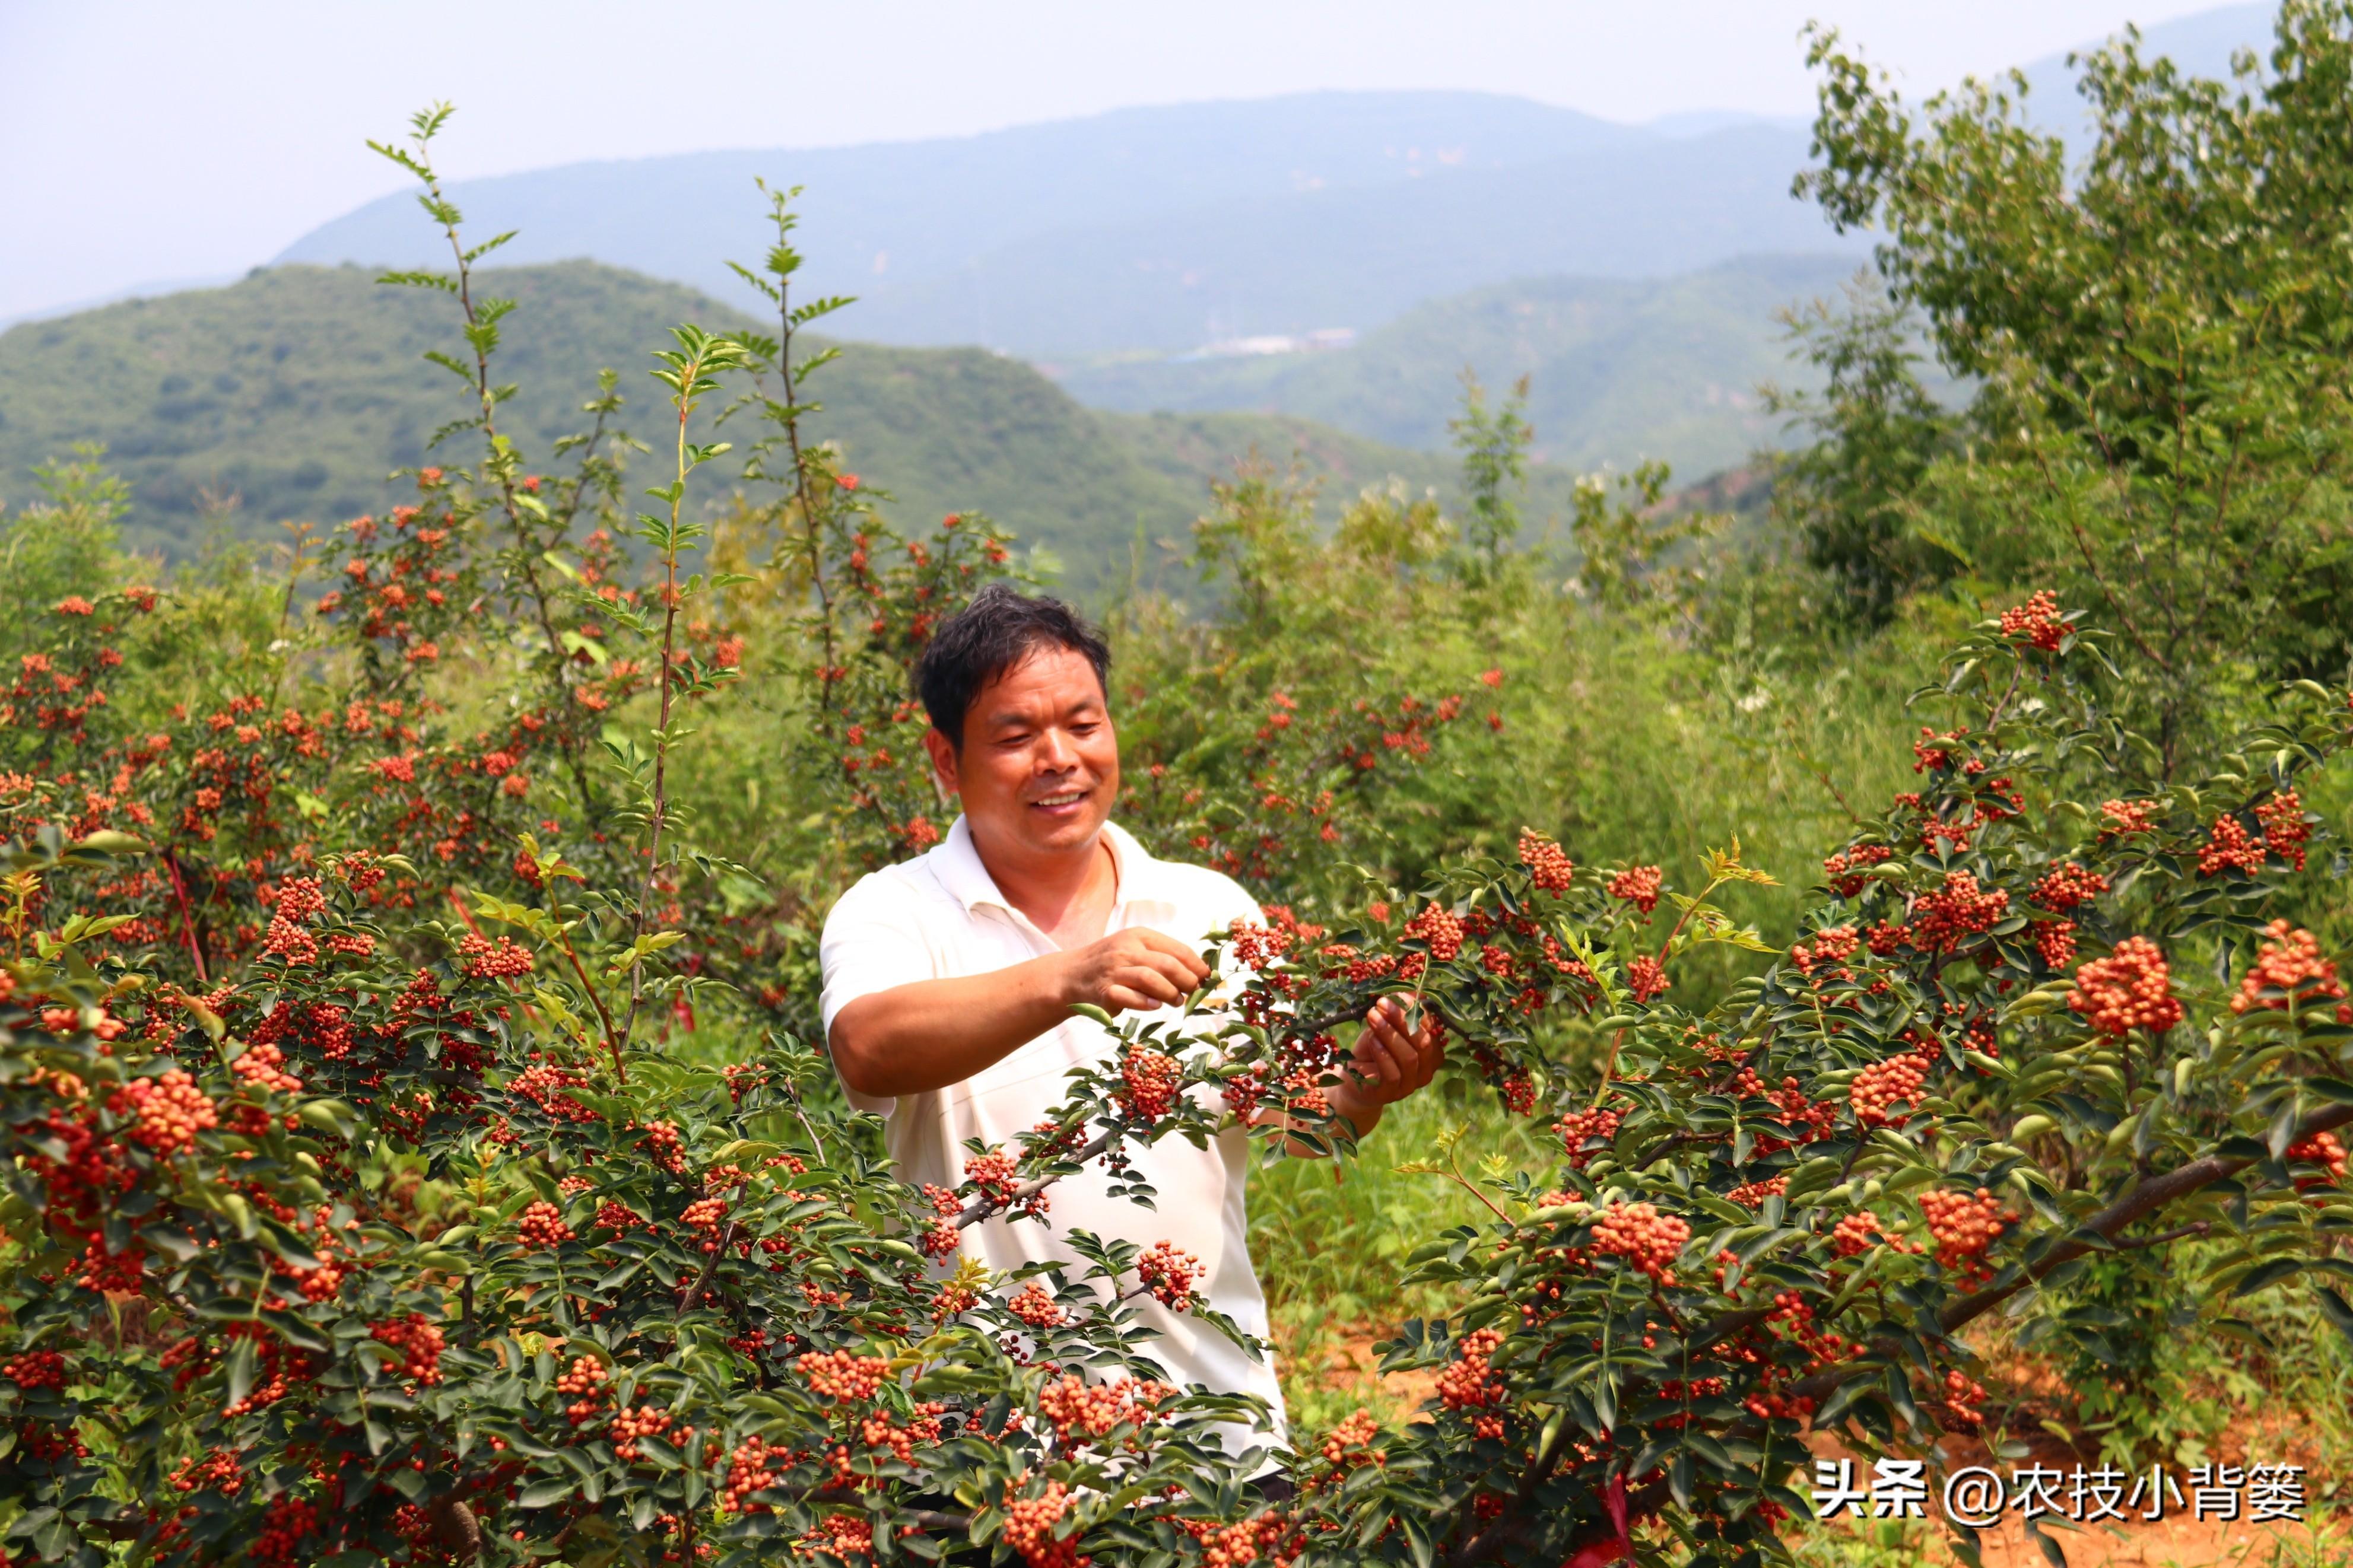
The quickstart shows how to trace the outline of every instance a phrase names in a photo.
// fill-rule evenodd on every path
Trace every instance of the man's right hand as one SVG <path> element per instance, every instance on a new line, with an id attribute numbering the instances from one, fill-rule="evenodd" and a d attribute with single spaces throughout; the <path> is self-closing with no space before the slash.
<path id="1" fill-rule="evenodd" d="M 1203 984 L 1210 971 L 1198 955 L 1182 943 L 1156 931 L 1138 927 L 1115 931 L 1086 946 L 1060 954 L 1063 970 L 1059 977 L 1065 1005 L 1090 1004 L 1109 1012 L 1146 1011 L 1179 1005 Z"/>

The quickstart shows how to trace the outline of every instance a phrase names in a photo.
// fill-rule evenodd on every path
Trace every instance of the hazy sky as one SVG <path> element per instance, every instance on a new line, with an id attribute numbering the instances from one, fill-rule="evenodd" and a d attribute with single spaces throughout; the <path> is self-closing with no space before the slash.
<path id="1" fill-rule="evenodd" d="M 2129 19 L 2147 25 L 2210 7 L 2197 0 L 660 0 L 627 5 L 593 0 L 0 0 L 0 320 L 153 282 L 233 273 L 265 260 L 308 229 L 405 182 L 362 144 L 397 134 L 408 111 L 438 97 L 460 105 L 439 157 L 450 177 L 509 172 L 571 161 L 718 148 L 834 144 L 962 133 L 1127 106 L 1325 89 L 1469 89 L 1516 94 L 1626 121 L 1707 108 L 1801 115 L 1811 104 L 1797 33 L 1810 17 L 1836 24 L 1916 89 L 1933 88 L 2104 37 Z"/>

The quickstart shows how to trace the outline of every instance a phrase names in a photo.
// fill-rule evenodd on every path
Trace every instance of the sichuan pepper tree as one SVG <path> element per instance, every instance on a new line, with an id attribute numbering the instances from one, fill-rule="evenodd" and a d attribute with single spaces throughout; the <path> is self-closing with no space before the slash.
<path id="1" fill-rule="evenodd" d="M 2038 596 L 1958 649 L 1910 792 L 1831 859 L 1800 941 L 1720 1005 L 1688 1007 L 1675 984 L 1699 945 L 1761 946 L 1709 900 L 1753 872 L 1722 854 L 1685 895 L 1654 865 L 1582 868 L 1541 832 L 1413 888 L 1373 887 L 1320 930 L 1290 917 L 1227 933 L 1214 988 L 1174 1019 L 1125 1020 L 1050 1121 L 1003 1149 L 969 1151 L 959 1189 L 911 1192 L 871 1161 L 871 1127 L 827 1106 L 817 1054 L 759 1032 L 760 1005 L 684 967 L 722 861 L 691 850 L 669 786 L 692 710 L 723 696 L 726 631 L 697 621 L 690 480 L 721 452 L 689 437 L 693 407 L 757 350 L 683 329 L 662 360 L 672 477 L 635 527 L 652 581 L 625 591 L 628 557 L 558 574 L 603 655 L 575 648 L 564 700 L 628 721 L 590 774 L 597 813 L 562 822 L 545 789 L 554 687 L 527 658 L 505 729 L 464 731 L 445 670 L 512 642 L 494 606 L 515 604 L 472 473 L 423 470 L 415 510 L 360 539 L 320 637 L 332 686 L 243 695 L 149 735 L 116 731 L 105 692 L 155 595 L 54 606 L 52 648 L 12 692 L 0 1123 L 12 1172 L 0 1289 L 0 1543 L 33 1561 L 272 1562 L 939 1560 L 1599 1563 L 1634 1546 L 1732 1563 L 1767 1553 L 1809 1423 L 1912 1450 L 1982 1415 L 1966 1325 L 2019 1292 L 2055 1288 L 2090 1250 L 2221 1239 L 2228 1290 L 2306 1284 L 2340 1324 L 2348 1006 L 2334 961 L 2276 911 L 2319 842 L 2301 791 L 2348 739 L 2344 695 L 2301 684 L 2206 778 L 2164 780 L 2112 713 L 2097 641 Z M 1249 1123 L 1271 1156 L 1352 1151 L 1324 1097 L 1358 1019 L 1403 991 L 1458 1036 L 1455 1066 L 1561 1132 L 1556 1168 L 1472 1181 L 1493 1219 L 1432 1239 L 1412 1276 L 1461 1303 L 1386 1351 L 1440 1374 L 1430 1421 L 1391 1433 L 1353 1418 L 1297 1456 L 1231 1455 L 1210 1429 L 1252 1419 L 1244 1401 L 1160 1386 L 1121 1304 L 1144 1293 L 1196 1312 L 1197 1263 L 1154 1239 L 1147 1208 L 1124 1238 L 1073 1238 L 1084 1267 L 996 1277 L 949 1265 L 958 1230 L 991 1216 L 1051 1224 L 1053 1183 L 1151 1140 Z M 734 1026 L 734 1060 L 675 1048 L 652 1024 L 682 1006 Z M 1606 1042 L 1598 1058 L 1550 1058 L 1563 1019 Z M 1277 1506 L 1243 1483 L 1271 1458 L 1299 1489 Z"/>
<path id="2" fill-rule="evenodd" d="M 1551 839 L 1524 834 L 1516 863 L 1468 863 L 1345 931 L 1242 927 L 1221 945 L 1220 991 L 1174 1019 L 1131 1020 L 1050 1121 L 1006 1149 L 970 1151 L 961 1190 L 911 1193 L 870 1162 L 855 1126 L 796 1093 L 822 1065 L 784 1041 L 723 1070 L 612 1033 L 630 951 L 578 952 L 596 890 L 560 858 L 526 848 L 535 897 L 470 901 L 480 931 L 370 898 L 392 869 L 366 855 L 331 856 L 281 889 L 261 957 L 232 994 L 206 1000 L 143 984 L 88 916 L 31 935 L 13 980 L 5 1076 L 16 1190 L 7 1354 L 18 1527 L 33 1555 L 96 1562 L 128 1540 L 167 1560 L 646 1560 L 740 1552 L 1063 1563 L 1164 1554 L 1321 1561 L 1605 1562 L 1636 1538 L 1710 1562 L 1754 1560 L 1788 1510 L 1806 1426 L 1836 1423 L 1864 1447 L 1914 1447 L 1982 1419 L 1966 1324 L 2102 1247 L 2160 1246 L 2192 1230 L 2228 1240 L 2221 1281 L 2242 1295 L 2300 1275 L 2350 1325 L 2337 1292 L 2352 1014 L 2333 963 L 2269 909 L 2316 841 L 2298 785 L 2347 743 L 2345 697 L 2299 687 L 2212 778 L 2091 803 L 2063 786 L 2130 777 L 2137 743 L 2099 719 L 2084 634 L 2037 600 L 1961 650 L 1951 689 L 1973 717 L 1915 742 L 1922 785 L 1835 857 L 1803 940 L 1725 1004 L 1700 1016 L 1675 1005 L 1674 973 L 1696 943 L 1755 941 L 1647 866 L 1581 871 Z M 1381 994 L 1416 994 L 1509 1106 L 1557 1121 L 1561 1166 L 1475 1185 L 1495 1218 L 1432 1241 L 1415 1271 L 1465 1304 L 1388 1347 L 1388 1363 L 1440 1372 L 1432 1421 L 1389 1434 L 1354 1419 L 1290 1465 L 1297 1500 L 1260 1503 L 1207 1428 L 1243 1402 L 1163 1389 L 1123 1324 L 1122 1295 L 1189 1305 L 1197 1265 L 1166 1246 L 1080 1238 L 1090 1279 L 944 1270 L 959 1227 L 1002 1214 L 1050 1223 L 1053 1182 L 1145 1141 L 1248 1121 L 1272 1150 L 1347 1142 L 1323 1100 L 1349 1027 Z M 1615 1040 L 1602 1077 L 1542 1059 L 1527 1026 L 1556 1009 L 1588 1016 Z M 37 892 L 138 849 L 55 840 L 20 860 L 17 929 Z M 1709 884 L 1755 875 L 1718 857 Z"/>

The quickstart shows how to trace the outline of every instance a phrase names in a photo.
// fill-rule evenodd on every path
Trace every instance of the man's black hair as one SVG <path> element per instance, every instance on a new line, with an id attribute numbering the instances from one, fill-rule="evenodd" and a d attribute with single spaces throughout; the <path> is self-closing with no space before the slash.
<path id="1" fill-rule="evenodd" d="M 983 586 L 964 609 L 943 623 L 922 656 L 915 676 L 919 693 L 932 723 L 960 751 L 965 717 L 980 691 L 1044 647 L 1057 647 L 1083 654 L 1104 686 L 1112 656 L 1104 637 L 1063 602 L 1047 595 L 1028 596 L 1001 582 Z"/>

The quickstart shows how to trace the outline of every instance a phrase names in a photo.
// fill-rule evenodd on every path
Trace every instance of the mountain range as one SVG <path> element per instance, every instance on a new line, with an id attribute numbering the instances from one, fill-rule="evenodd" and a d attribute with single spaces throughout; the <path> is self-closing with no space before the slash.
<path id="1" fill-rule="evenodd" d="M 520 230 L 506 255 L 517 263 L 586 256 L 750 302 L 723 263 L 764 252 L 763 206 L 752 181 L 801 187 L 811 285 L 860 297 L 860 334 L 894 343 L 981 343 L 1033 358 L 1187 349 L 1219 339 L 1382 325 L 1421 301 L 1533 277 L 1660 278 L 1711 268 L 1743 255 L 1825 251 L 1860 261 L 1864 237 L 1838 236 L 1788 192 L 1790 177 L 1810 160 L 1804 123 L 1702 113 L 1637 128 L 1517 98 L 1463 92 L 1321 92 L 1262 100 L 1142 108 L 965 137 L 833 149 L 719 152 L 577 164 L 450 185 L 479 235 Z M 278 260 L 431 266 L 443 253 L 408 196 L 375 201 L 303 237 Z M 2232 47 L 2263 39 L 2270 7 L 2246 4 L 2150 27 L 2147 46 L 2204 75 L 2224 72 Z M 2062 58 L 2028 67 L 2036 118 L 2066 131 L 2081 121 Z"/>
<path id="2" fill-rule="evenodd" d="M 177 557 L 202 548 L 208 517 L 228 536 L 269 537 L 280 519 L 332 524 L 396 503 L 406 491 L 387 484 L 388 470 L 435 460 L 434 431 L 470 412 L 468 390 L 421 356 L 429 349 L 463 353 L 446 296 L 380 285 L 368 268 L 290 266 L 261 270 L 233 286 L 107 306 L 0 332 L 0 497 L 27 500 L 26 470 L 96 441 L 133 489 L 125 542 Z M 854 344 L 811 385 L 824 410 L 810 419 L 810 437 L 840 443 L 846 465 L 896 499 L 886 514 L 917 527 L 949 510 L 986 510 L 1014 530 L 1070 590 L 1098 602 L 1129 581 L 1179 588 L 1191 579 L 1178 563 L 1190 522 L 1208 504 L 1208 485 L 1254 449 L 1321 479 L 1327 510 L 1390 476 L 1451 496 L 1454 465 L 1445 457 L 1385 446 L 1294 417 L 1222 413 L 1124 415 L 1085 408 L 1028 364 L 976 349 L 918 349 Z M 522 388 L 501 410 L 501 426 L 532 464 L 549 464 L 554 441 L 586 424 L 579 411 L 603 365 L 621 371 L 622 426 L 659 437 L 660 389 L 647 374 L 671 325 L 691 321 L 717 331 L 755 328 L 753 320 L 681 284 L 580 261 L 478 272 L 477 291 L 514 298 L 496 372 Z M 1532 509 L 1539 518 L 1565 511 L 1571 474 L 1541 467 L 1532 476 Z M 470 434 L 449 447 L 450 461 L 468 461 Z M 726 492 L 722 468 L 706 494 Z"/>

